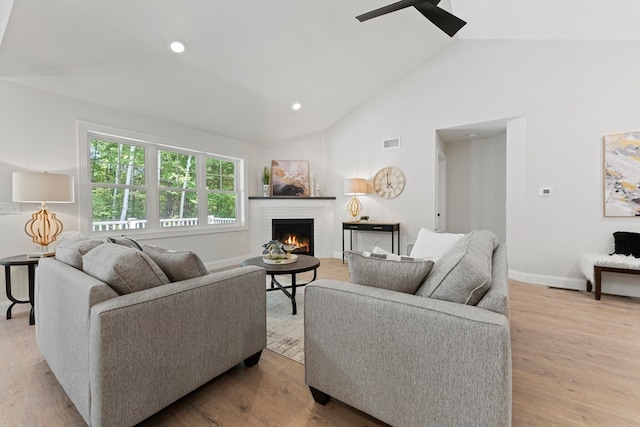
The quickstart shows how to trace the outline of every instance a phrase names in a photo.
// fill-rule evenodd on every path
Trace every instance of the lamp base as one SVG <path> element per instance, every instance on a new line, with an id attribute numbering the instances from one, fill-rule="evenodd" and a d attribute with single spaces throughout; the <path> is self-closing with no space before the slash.
<path id="1" fill-rule="evenodd" d="M 349 202 L 347 208 L 354 221 L 356 220 L 358 216 L 362 209 L 362 206 L 358 199 L 354 196 Z"/>

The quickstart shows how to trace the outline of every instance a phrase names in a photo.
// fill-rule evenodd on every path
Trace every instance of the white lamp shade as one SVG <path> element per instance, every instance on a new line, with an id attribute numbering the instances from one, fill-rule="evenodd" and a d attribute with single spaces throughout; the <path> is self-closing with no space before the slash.
<path id="1" fill-rule="evenodd" d="M 360 178 L 352 178 L 350 179 L 346 179 L 344 183 L 344 195 L 366 195 L 367 191 L 367 180 Z"/>
<path id="2" fill-rule="evenodd" d="M 70 175 L 55 174 L 47 173 L 14 172 L 12 179 L 12 198 L 14 202 L 33 203 L 51 202 L 52 203 L 74 203 L 74 177 Z"/>

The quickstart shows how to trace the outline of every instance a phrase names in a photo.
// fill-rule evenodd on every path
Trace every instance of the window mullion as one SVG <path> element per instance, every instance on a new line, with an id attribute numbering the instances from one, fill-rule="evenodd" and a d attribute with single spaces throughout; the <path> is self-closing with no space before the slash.
<path id="1" fill-rule="evenodd" d="M 196 181 L 197 179 L 198 202 L 198 210 L 199 224 L 206 225 L 208 224 L 208 192 L 206 184 L 207 171 L 206 156 L 202 155 L 197 155 L 197 174 Z"/>
<path id="2" fill-rule="evenodd" d="M 158 147 L 154 145 L 148 145 L 145 154 L 145 163 L 147 172 L 145 174 L 147 190 L 147 228 L 151 230 L 160 230 L 159 203 L 159 197 L 158 178 L 159 174 L 158 155 Z"/>

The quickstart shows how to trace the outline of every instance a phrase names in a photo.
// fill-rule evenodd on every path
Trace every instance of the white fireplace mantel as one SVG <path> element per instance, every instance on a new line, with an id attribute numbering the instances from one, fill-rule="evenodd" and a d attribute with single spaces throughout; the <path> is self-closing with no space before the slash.
<path id="1" fill-rule="evenodd" d="M 334 228 L 334 205 L 335 197 L 249 197 L 252 256 L 259 256 L 262 252 L 262 245 L 270 240 L 272 235 L 272 219 L 309 218 L 314 218 L 314 256 L 318 258 L 332 258 L 332 232 Z"/>

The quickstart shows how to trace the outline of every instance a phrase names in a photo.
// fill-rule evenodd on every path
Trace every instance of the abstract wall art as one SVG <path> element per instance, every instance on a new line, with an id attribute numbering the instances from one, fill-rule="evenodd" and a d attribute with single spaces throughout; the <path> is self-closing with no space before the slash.
<path id="1" fill-rule="evenodd" d="M 310 195 L 309 174 L 309 161 L 285 160 L 272 160 L 272 196 L 288 196 L 307 197 Z"/>
<path id="2" fill-rule="evenodd" d="M 640 217 L 640 131 L 604 136 L 604 217 Z"/>

